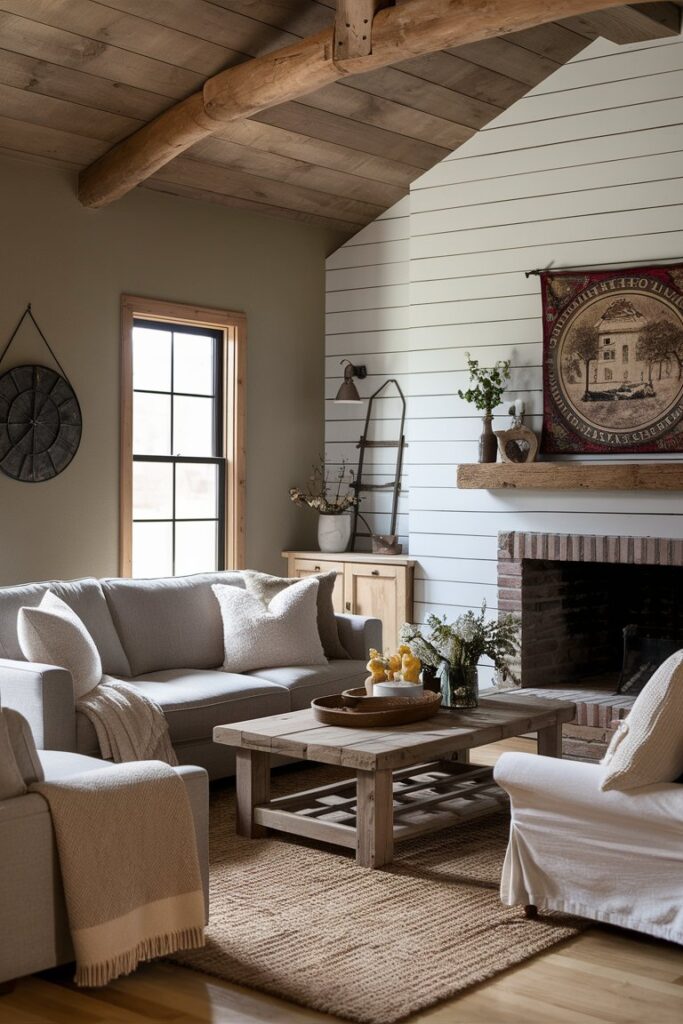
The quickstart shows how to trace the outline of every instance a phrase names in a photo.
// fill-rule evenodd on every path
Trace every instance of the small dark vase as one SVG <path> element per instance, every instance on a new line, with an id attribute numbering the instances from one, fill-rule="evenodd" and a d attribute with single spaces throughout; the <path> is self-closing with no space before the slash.
<path id="1" fill-rule="evenodd" d="M 479 463 L 495 463 L 497 459 L 498 444 L 496 436 L 492 429 L 492 414 L 488 411 L 483 418 L 483 430 L 479 440 Z"/>
<path id="2" fill-rule="evenodd" d="M 469 709 L 476 708 L 479 702 L 478 681 L 478 670 L 476 665 L 450 665 L 447 661 L 443 661 L 439 669 L 439 676 L 443 707 L 455 709 Z"/>
<path id="3" fill-rule="evenodd" d="M 441 688 L 440 680 L 437 669 L 429 665 L 423 665 L 420 675 L 420 681 L 422 682 L 424 690 L 439 693 Z"/>

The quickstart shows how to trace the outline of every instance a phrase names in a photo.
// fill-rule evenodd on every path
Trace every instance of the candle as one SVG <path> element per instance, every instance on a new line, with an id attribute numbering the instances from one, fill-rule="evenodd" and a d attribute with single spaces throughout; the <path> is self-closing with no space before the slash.
<path id="1" fill-rule="evenodd" d="M 379 682 L 374 684 L 372 696 L 393 697 L 398 697 L 410 699 L 417 699 L 423 696 L 423 687 L 422 683 L 412 683 L 401 680 L 397 680 L 390 682 Z"/>

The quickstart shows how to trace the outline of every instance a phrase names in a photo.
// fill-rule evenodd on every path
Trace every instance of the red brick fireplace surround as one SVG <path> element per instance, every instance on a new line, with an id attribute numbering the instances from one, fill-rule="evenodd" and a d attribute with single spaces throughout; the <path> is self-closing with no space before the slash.
<path id="1" fill-rule="evenodd" d="M 683 629 L 683 603 L 680 599 L 683 561 L 683 539 L 509 532 L 498 535 L 498 608 L 520 617 L 520 654 L 515 670 L 525 690 L 532 689 L 539 696 L 565 697 L 577 703 L 577 719 L 564 728 L 564 756 L 599 760 L 611 735 L 613 721 L 627 714 L 635 698 L 615 694 L 621 667 L 623 626 L 633 623 L 646 630 L 668 624 L 676 631 Z"/>

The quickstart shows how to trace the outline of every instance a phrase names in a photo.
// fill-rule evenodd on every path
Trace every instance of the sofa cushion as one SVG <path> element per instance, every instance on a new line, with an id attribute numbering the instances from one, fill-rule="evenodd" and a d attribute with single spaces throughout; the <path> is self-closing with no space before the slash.
<path id="1" fill-rule="evenodd" d="M 131 668 L 114 625 L 101 585 L 96 579 L 86 578 L 79 580 L 42 582 L 0 589 L 0 657 L 14 660 L 25 660 L 19 644 L 17 629 L 18 612 L 21 607 L 37 607 L 48 590 L 65 602 L 82 621 L 94 641 L 100 655 L 104 673 L 123 677 L 131 676 Z"/>
<path id="2" fill-rule="evenodd" d="M 176 668 L 208 669 L 217 667 L 223 660 L 223 632 L 220 610 L 211 589 L 212 583 L 244 587 L 244 581 L 238 572 L 216 572 L 183 577 L 144 580 L 118 579 L 102 580 L 102 588 L 116 628 L 120 636 L 134 676 Z"/>
<path id="3" fill-rule="evenodd" d="M 95 643 L 78 615 L 60 598 L 48 589 L 37 608 L 23 607 L 19 610 L 17 628 L 22 653 L 31 662 L 60 666 L 71 673 L 75 698 L 79 699 L 92 690 L 100 683 L 103 674 L 101 659 Z"/>
<path id="4" fill-rule="evenodd" d="M 349 660 L 334 660 L 322 666 L 301 666 L 265 669 L 260 669 L 249 673 L 249 677 L 262 679 L 286 688 L 290 694 L 292 711 L 308 708 L 313 698 L 340 693 L 345 690 L 364 686 L 367 670 L 363 661 Z"/>
<path id="5" fill-rule="evenodd" d="M 87 771 L 98 770 L 111 763 L 99 758 L 72 752 L 62 751 L 43 750 L 38 753 L 44 775 L 44 781 L 52 781 Z"/>
<path id="6" fill-rule="evenodd" d="M 318 630 L 325 655 L 329 659 L 348 659 L 349 655 L 340 642 L 333 600 L 333 593 L 337 574 L 336 570 L 315 574 L 314 578 L 318 580 L 317 605 L 317 620 Z M 260 598 L 267 607 L 274 597 L 286 588 L 299 582 L 299 577 L 284 578 L 247 570 L 244 574 L 246 590 Z"/>
<path id="7" fill-rule="evenodd" d="M 256 595 L 235 588 L 217 585 L 213 587 L 222 616 L 224 640 L 223 671 L 241 673 L 268 665 L 286 666 L 293 664 L 325 664 L 326 660 L 317 627 L 317 595 L 319 584 L 317 579 L 308 577 L 276 594 L 267 607 Z"/>
<path id="8" fill-rule="evenodd" d="M 175 744 L 189 741 L 210 740 L 215 725 L 283 713 L 290 710 L 290 696 L 287 688 L 262 680 L 215 670 L 175 669 L 146 674 L 129 682 L 161 706 L 168 722 L 171 741 Z M 84 753 L 96 752 L 98 748 L 95 732 L 88 720 L 77 714 L 77 749 Z"/>

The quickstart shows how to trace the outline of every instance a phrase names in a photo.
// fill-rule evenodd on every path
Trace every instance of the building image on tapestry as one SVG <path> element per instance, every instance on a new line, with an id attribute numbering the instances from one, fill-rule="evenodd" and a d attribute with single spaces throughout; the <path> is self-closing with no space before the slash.
<path id="1" fill-rule="evenodd" d="M 544 339 L 544 419 L 541 451 L 548 453 L 578 453 L 585 454 L 683 451 L 683 265 L 611 271 L 541 273 Z"/>

